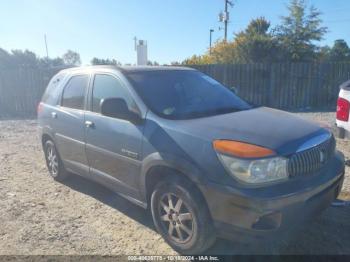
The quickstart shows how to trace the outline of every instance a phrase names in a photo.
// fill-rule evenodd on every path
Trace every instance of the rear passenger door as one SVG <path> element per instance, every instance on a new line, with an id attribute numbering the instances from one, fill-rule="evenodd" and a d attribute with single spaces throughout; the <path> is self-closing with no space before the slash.
<path id="1" fill-rule="evenodd" d="M 81 175 L 88 174 L 88 165 L 85 150 L 85 115 L 84 111 L 86 102 L 86 94 L 90 78 L 90 74 L 82 74 L 78 75 L 73 75 L 68 81 L 63 90 L 61 97 L 60 104 L 54 112 L 51 112 L 52 118 L 52 126 L 55 133 L 55 142 L 62 160 L 66 168 L 74 173 L 81 174 Z"/>
<path id="2" fill-rule="evenodd" d="M 120 192 L 136 198 L 138 194 L 138 185 L 141 163 L 139 158 L 141 154 L 141 144 L 143 125 L 134 123 L 124 120 L 101 115 L 101 100 L 107 98 L 116 97 L 124 99 L 131 110 L 137 110 L 136 105 L 129 91 L 118 77 L 113 75 L 101 73 L 101 74 L 96 73 L 90 91 L 90 112 L 86 111 L 86 121 L 88 124 L 86 131 L 86 151 L 92 176 L 100 182 Z"/>

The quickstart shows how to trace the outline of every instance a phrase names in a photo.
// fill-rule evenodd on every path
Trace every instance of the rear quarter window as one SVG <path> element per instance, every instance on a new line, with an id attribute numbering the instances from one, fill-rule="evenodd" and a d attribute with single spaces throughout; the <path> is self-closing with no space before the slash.
<path id="1" fill-rule="evenodd" d="M 64 79 L 67 74 L 65 73 L 58 73 L 51 79 L 46 89 L 42 98 L 42 102 L 46 104 L 53 105 L 57 105 L 59 101 L 60 92 L 60 88 L 59 88 Z"/>
<path id="2" fill-rule="evenodd" d="M 64 88 L 63 92 L 61 105 L 64 107 L 76 109 L 80 110 L 84 109 L 85 92 L 89 81 L 89 75 L 76 75 L 71 77 L 69 81 Z"/>

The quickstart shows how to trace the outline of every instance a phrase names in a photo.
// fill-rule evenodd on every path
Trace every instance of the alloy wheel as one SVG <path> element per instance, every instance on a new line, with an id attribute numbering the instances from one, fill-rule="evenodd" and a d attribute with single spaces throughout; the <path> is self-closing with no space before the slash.
<path id="1" fill-rule="evenodd" d="M 47 150 L 47 159 L 48 167 L 49 171 L 53 177 L 56 177 L 58 175 L 59 167 L 58 159 L 56 151 L 53 145 L 48 145 Z"/>
<path id="2" fill-rule="evenodd" d="M 191 210 L 181 198 L 172 193 L 167 193 L 162 196 L 159 203 L 159 209 L 158 207 L 161 222 L 164 232 L 168 232 L 167 233 L 170 239 L 176 242 L 180 243 L 184 243 L 188 241 L 192 238 L 193 234 L 193 215 Z"/>

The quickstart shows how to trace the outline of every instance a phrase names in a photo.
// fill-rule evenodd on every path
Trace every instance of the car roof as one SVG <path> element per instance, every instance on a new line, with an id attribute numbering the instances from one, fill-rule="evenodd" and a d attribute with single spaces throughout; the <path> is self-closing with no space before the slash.
<path id="1" fill-rule="evenodd" d="M 172 71 L 187 70 L 185 71 L 195 70 L 195 69 L 187 67 L 177 66 L 125 66 L 105 65 L 95 65 L 97 66 L 92 66 L 74 67 L 62 70 L 61 72 L 72 73 L 84 72 L 98 70 L 115 70 L 127 73 L 128 72 L 137 72 L 158 71 Z"/>
<path id="2" fill-rule="evenodd" d="M 123 66 L 118 68 L 122 71 L 129 72 L 136 72 L 153 71 L 165 71 L 184 70 L 194 70 L 193 68 L 178 66 Z"/>

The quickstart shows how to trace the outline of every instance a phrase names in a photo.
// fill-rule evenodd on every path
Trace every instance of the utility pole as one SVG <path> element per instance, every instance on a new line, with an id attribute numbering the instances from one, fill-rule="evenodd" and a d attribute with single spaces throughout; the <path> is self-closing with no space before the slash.
<path id="1" fill-rule="evenodd" d="M 210 42 L 209 49 L 209 53 L 211 56 L 212 42 L 212 33 L 215 31 L 212 29 L 210 29 L 210 37 L 209 44 Z"/>
<path id="2" fill-rule="evenodd" d="M 225 28 L 224 31 L 225 29 L 224 33 L 225 31 L 224 37 L 225 43 L 227 40 L 227 30 L 229 17 L 228 8 L 228 0 L 225 0 L 225 13 L 224 26 Z"/>
<path id="3" fill-rule="evenodd" d="M 225 43 L 227 40 L 227 33 L 228 29 L 229 17 L 228 6 L 233 7 L 233 3 L 232 2 L 228 0 L 224 0 L 225 2 L 225 11 L 220 13 L 219 16 L 219 21 L 224 23 L 224 37 Z"/>
<path id="4" fill-rule="evenodd" d="M 46 35 L 45 33 L 44 38 L 45 42 L 46 52 L 47 60 L 49 58 L 48 49 L 47 40 Z"/>

